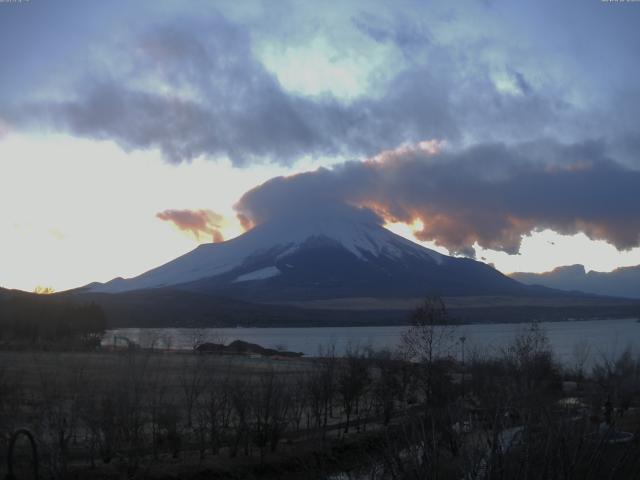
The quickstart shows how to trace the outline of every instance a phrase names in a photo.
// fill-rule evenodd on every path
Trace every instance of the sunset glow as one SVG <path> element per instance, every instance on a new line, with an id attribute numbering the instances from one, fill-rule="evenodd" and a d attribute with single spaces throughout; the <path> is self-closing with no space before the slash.
<path id="1" fill-rule="evenodd" d="M 109 478 L 337 478 L 545 479 L 557 471 L 565 478 L 640 479 L 640 97 L 640 0 L 356 0 L 325 2 L 289 0 L 0 0 L 0 457 L 0 478 L 102 479 Z"/>
<path id="2" fill-rule="evenodd" d="M 373 209 L 391 231 L 443 253 L 474 256 L 504 271 L 542 272 L 564 264 L 580 263 L 599 272 L 640 263 L 637 200 L 632 194 L 638 172 L 636 63 L 631 41 L 614 41 L 614 34 L 625 40 L 637 39 L 636 10 L 607 8 L 599 2 L 580 5 L 581 23 L 568 41 L 562 24 L 540 16 L 540 10 L 486 2 L 436 2 L 428 9 L 407 0 L 405 10 L 359 3 L 321 12 L 300 3 L 288 10 L 260 2 L 220 2 L 214 10 L 207 3 L 139 2 L 132 17 L 121 4 L 100 7 L 100 14 L 35 1 L 0 5 L 0 56 L 8 66 L 0 96 L 0 287 L 30 290 L 42 284 L 62 291 L 92 282 L 137 275 L 187 252 L 202 243 L 234 239 L 256 220 L 253 204 L 238 204 L 245 194 L 278 176 L 291 177 L 292 198 L 275 189 L 268 196 L 287 206 L 317 195 L 308 205 L 327 200 Z M 42 27 L 41 35 L 22 38 L 15 28 L 23 21 Z M 82 28 L 65 30 L 66 22 L 85 14 Z M 609 52 L 606 79 L 600 64 L 602 51 Z M 584 25 L 596 23 L 602 30 L 595 36 Z M 547 40 L 540 42 L 535 33 L 542 29 Z M 415 9 L 415 17 L 397 14 Z M 19 55 L 11 46 L 21 44 Z"/>

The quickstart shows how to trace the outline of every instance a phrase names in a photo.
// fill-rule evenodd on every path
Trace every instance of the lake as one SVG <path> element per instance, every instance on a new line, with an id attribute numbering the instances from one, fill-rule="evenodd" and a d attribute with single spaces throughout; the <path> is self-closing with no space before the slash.
<path id="1" fill-rule="evenodd" d="M 128 338 L 146 348 L 192 349 L 196 343 L 204 341 L 228 343 L 235 340 L 242 340 L 271 348 L 279 348 L 303 353 L 308 356 L 316 356 L 322 350 L 334 345 L 338 355 L 344 354 L 350 345 L 362 347 L 370 346 L 376 349 L 393 348 L 399 345 L 402 335 L 408 328 L 404 326 L 366 327 L 281 328 L 222 328 L 200 329 L 170 328 L 126 328 L 107 331 L 103 340 L 104 346 L 113 343 L 114 335 Z M 572 364 L 580 352 L 589 351 L 589 364 L 604 358 L 614 358 L 629 347 L 636 354 L 640 353 L 640 324 L 633 318 L 628 319 L 543 322 L 539 324 L 547 335 L 558 361 L 566 365 Z M 462 354 L 462 345 L 458 339 L 464 336 L 466 340 L 464 346 L 467 357 L 475 350 L 481 352 L 498 353 L 529 326 L 525 324 L 472 324 L 455 327 L 453 351 L 459 358 Z"/>

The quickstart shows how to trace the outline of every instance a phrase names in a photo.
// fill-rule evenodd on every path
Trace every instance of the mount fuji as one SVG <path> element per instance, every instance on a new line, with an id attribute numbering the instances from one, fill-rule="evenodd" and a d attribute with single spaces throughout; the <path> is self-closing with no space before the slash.
<path id="1" fill-rule="evenodd" d="M 628 316 L 639 308 L 637 303 L 523 284 L 478 261 L 444 255 L 410 241 L 385 229 L 375 218 L 359 215 L 311 215 L 269 219 L 240 236 L 225 242 L 203 245 L 163 265 L 130 279 L 117 278 L 106 283 L 94 283 L 66 294 L 95 302 L 104 308 L 111 326 L 305 326 L 406 324 L 409 313 L 424 296 L 442 296 L 450 312 L 461 321 L 528 321 L 541 318 L 552 319 Z"/>
<path id="2" fill-rule="evenodd" d="M 469 259 L 446 256 L 417 244 L 391 232 L 373 221 L 334 217 L 311 216 L 301 220 L 276 220 L 261 224 L 242 235 L 226 242 L 201 245 L 189 253 L 131 279 L 118 278 L 104 284 L 88 285 L 90 292 L 115 293 L 139 290 L 167 288 L 255 301 L 270 302 L 356 297 L 392 298 L 430 295 L 453 296 L 498 295 L 525 295 L 533 290 L 482 263 Z"/>

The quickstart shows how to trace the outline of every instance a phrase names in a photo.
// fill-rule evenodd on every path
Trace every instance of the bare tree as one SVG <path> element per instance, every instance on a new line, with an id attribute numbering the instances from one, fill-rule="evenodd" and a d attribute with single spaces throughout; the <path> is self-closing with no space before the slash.
<path id="1" fill-rule="evenodd" d="M 383 425 L 388 425 L 392 418 L 396 410 L 396 400 L 404 401 L 404 393 L 401 381 L 400 371 L 398 362 L 389 351 L 383 351 L 378 353 L 374 359 L 375 367 L 375 375 L 373 379 L 372 397 L 375 403 L 375 410 L 382 418 Z"/>
<path id="2" fill-rule="evenodd" d="M 535 404 L 550 391 L 559 389 L 559 369 L 554 361 L 553 354 L 546 332 L 538 322 L 533 322 L 520 332 L 504 352 L 505 358 L 512 371 L 512 383 L 519 393 L 520 400 Z"/>
<path id="3" fill-rule="evenodd" d="M 336 377 L 337 359 L 335 355 L 335 347 L 333 346 L 325 352 L 321 352 L 321 356 L 317 362 L 315 368 L 308 377 L 307 388 L 311 411 L 315 421 L 315 427 L 321 432 L 321 436 L 324 441 L 327 428 L 332 413 L 333 405 L 336 389 Z"/>
<path id="4" fill-rule="evenodd" d="M 411 316 L 411 326 L 402 338 L 402 346 L 406 351 L 409 358 L 431 364 L 438 356 L 446 356 L 450 354 L 455 344 L 455 326 L 447 311 L 444 302 L 438 297 L 429 297 L 416 307 Z"/>
<path id="5" fill-rule="evenodd" d="M 156 461 L 159 457 L 159 447 L 163 439 L 161 428 L 162 415 L 164 414 L 164 407 L 167 403 L 168 391 L 168 381 L 165 374 L 165 369 L 160 358 L 154 360 L 156 368 L 149 374 L 147 381 L 147 395 L 145 399 L 145 409 L 148 414 L 150 433 L 151 431 L 151 446 L 153 457 Z"/>
<path id="6" fill-rule="evenodd" d="M 456 344 L 456 328 L 452 319 L 448 314 L 444 303 L 441 299 L 435 297 L 425 299 L 411 315 L 411 326 L 402 337 L 401 349 L 408 360 L 415 362 L 416 368 L 412 370 L 417 376 L 421 387 L 425 402 L 430 402 L 436 393 L 434 389 L 434 383 L 444 379 L 443 366 L 441 360 L 449 356 Z"/>
<path id="7" fill-rule="evenodd" d="M 580 382 L 584 380 L 585 374 L 585 370 L 591 356 L 591 346 L 589 342 L 585 340 L 581 340 L 573 346 L 571 373 L 576 376 L 576 381 Z"/>
<path id="8" fill-rule="evenodd" d="M 299 433 L 303 416 L 306 411 L 308 419 L 310 407 L 305 377 L 301 375 L 296 375 L 288 386 L 290 394 L 291 407 L 290 408 L 290 417 L 296 433 Z M 307 420 L 307 428 L 309 428 L 309 423 Z"/>
<path id="9" fill-rule="evenodd" d="M 45 456 L 50 473 L 55 478 L 64 478 L 67 474 L 69 444 L 77 433 L 80 409 L 80 396 L 85 383 L 83 364 L 77 363 L 72 359 L 65 358 L 65 363 L 72 364 L 63 370 L 57 364 L 53 369 L 44 367 L 38 362 L 40 366 L 39 377 L 39 410 L 41 421 L 39 426 L 41 440 L 46 448 L 47 455 Z"/>
<path id="10" fill-rule="evenodd" d="M 193 412 L 205 388 L 208 359 L 207 355 L 184 356 L 180 379 L 180 385 L 182 390 L 183 398 L 186 414 L 186 418 L 187 428 L 191 429 L 193 426 Z"/>
<path id="11" fill-rule="evenodd" d="M 231 404 L 233 408 L 232 420 L 230 424 L 233 432 L 229 453 L 231 458 L 236 456 L 241 445 L 243 445 L 245 455 L 249 455 L 250 425 L 250 410 L 253 399 L 253 391 L 246 379 L 236 378 L 230 383 L 230 392 Z"/>
<path id="12" fill-rule="evenodd" d="M 339 368 L 337 378 L 337 388 L 342 400 L 342 404 L 346 419 L 344 433 L 349 433 L 350 422 L 353 413 L 358 414 L 361 400 L 370 381 L 368 365 L 366 360 L 356 347 L 349 346 L 347 350 L 345 358 Z"/>
<path id="13" fill-rule="evenodd" d="M 210 446 L 212 454 L 217 455 L 229 429 L 233 408 L 231 396 L 232 392 L 231 387 L 231 380 L 228 374 L 216 381 L 212 379 L 209 384 L 206 392 L 204 405 L 208 430 L 208 442 Z"/>
<path id="14" fill-rule="evenodd" d="M 259 377 L 258 381 L 254 388 L 255 392 L 251 406 L 252 416 L 252 427 L 254 442 L 259 449 L 261 461 L 263 461 L 266 447 L 268 446 L 272 452 L 276 450 L 278 443 L 286 428 L 288 411 L 290 402 L 286 394 L 286 386 L 272 368 Z"/>

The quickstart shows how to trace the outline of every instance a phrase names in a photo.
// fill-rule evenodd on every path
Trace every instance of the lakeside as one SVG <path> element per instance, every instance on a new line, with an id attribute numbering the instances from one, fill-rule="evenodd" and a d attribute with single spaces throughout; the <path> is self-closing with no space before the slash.
<path id="1" fill-rule="evenodd" d="M 317 356 L 320 348 L 334 347 L 337 354 L 343 355 L 349 346 L 368 347 L 375 349 L 393 349 L 399 345 L 403 334 L 410 326 L 371 326 L 367 327 L 303 327 L 281 328 L 276 327 L 228 328 L 128 328 L 107 330 L 103 338 L 103 345 L 111 345 L 114 336 L 123 336 L 148 349 L 153 345 L 158 349 L 181 350 L 192 350 L 196 343 L 204 341 L 224 341 L 228 343 L 237 339 L 258 344 L 264 347 L 300 352 L 309 357 Z M 569 320 L 562 322 L 541 322 L 540 326 L 545 329 L 554 352 L 559 362 L 565 364 L 570 363 L 576 348 L 589 346 L 594 360 L 618 355 L 629 346 L 634 351 L 640 343 L 640 325 L 635 318 L 601 320 Z M 496 354 L 528 326 L 521 323 L 461 324 L 455 327 L 456 335 L 465 337 L 467 353 L 477 349 Z M 459 357 L 461 350 L 457 348 L 453 355 Z"/>
<path id="2" fill-rule="evenodd" d="M 520 332 L 501 353 L 493 356 L 470 352 L 465 360 L 431 358 L 430 351 L 439 344 L 456 345 L 455 332 L 443 337 L 429 325 L 417 326 L 404 346 L 393 353 L 352 348 L 342 359 L 331 354 L 315 358 L 272 358 L 132 348 L 114 351 L 0 351 L 1 376 L 0 419 L 5 434 L 0 437 L 0 450 L 7 448 L 8 432 L 27 426 L 37 439 L 42 468 L 53 478 L 253 479 L 338 478 L 346 471 L 353 478 L 396 478 L 395 469 L 418 474 L 399 478 L 423 478 L 436 472 L 439 478 L 493 478 L 494 474 L 513 478 L 524 467 L 530 478 L 544 478 L 548 469 L 569 468 L 576 476 L 606 472 L 615 463 L 622 479 L 640 472 L 632 459 L 637 458 L 638 443 L 629 441 L 640 428 L 639 380 L 640 356 L 627 352 L 609 360 L 601 357 L 593 368 L 578 362 L 570 367 L 557 365 L 545 331 L 537 323 Z M 22 444 L 18 461 L 23 472 L 28 471 L 29 457 Z"/>

